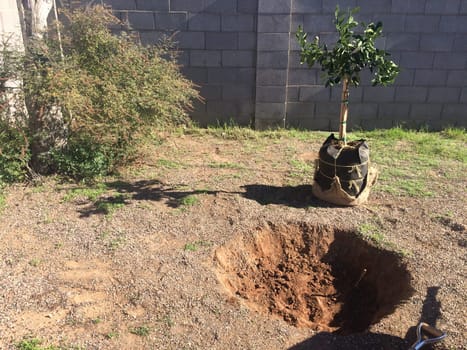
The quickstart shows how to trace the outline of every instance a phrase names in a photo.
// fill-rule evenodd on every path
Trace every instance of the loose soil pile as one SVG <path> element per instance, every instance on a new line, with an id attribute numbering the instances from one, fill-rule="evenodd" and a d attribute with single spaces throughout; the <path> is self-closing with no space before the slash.
<path id="1" fill-rule="evenodd" d="M 368 205 L 354 208 L 333 207 L 312 197 L 311 186 L 313 174 L 310 151 L 319 149 L 322 139 L 313 143 L 296 138 L 231 140 L 208 136 L 166 135 L 159 146 L 149 148 L 138 164 L 122 174 L 118 179 L 106 179 L 104 188 L 89 194 L 89 185 L 63 183 L 53 178 L 45 178 L 42 183 L 12 186 L 6 190 L 6 203 L 0 215 L 0 349 L 12 350 L 23 338 L 34 337 L 43 340 L 43 344 L 92 350 L 185 349 L 233 349 L 406 350 L 414 340 L 413 327 L 422 320 L 448 332 L 448 338 L 435 349 L 465 349 L 466 319 L 466 244 L 465 199 L 466 177 L 455 178 L 436 172 L 427 181 L 434 196 L 397 196 L 384 192 L 385 178 L 374 188 Z M 353 234 L 359 229 L 368 241 L 364 243 Z"/>

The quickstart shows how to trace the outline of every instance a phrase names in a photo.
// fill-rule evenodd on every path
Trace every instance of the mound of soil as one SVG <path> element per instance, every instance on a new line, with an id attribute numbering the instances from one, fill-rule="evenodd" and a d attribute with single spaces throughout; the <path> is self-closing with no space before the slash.
<path id="1" fill-rule="evenodd" d="M 216 251 L 220 279 L 229 292 L 242 298 L 249 308 L 279 316 L 294 326 L 311 328 L 316 330 L 335 331 L 345 334 L 363 331 L 395 310 L 396 306 L 414 294 L 410 283 L 411 276 L 398 254 L 377 248 L 360 238 L 356 233 L 343 231 L 329 226 L 292 223 L 279 225 L 269 224 L 258 228 L 253 232 L 237 238 Z"/>

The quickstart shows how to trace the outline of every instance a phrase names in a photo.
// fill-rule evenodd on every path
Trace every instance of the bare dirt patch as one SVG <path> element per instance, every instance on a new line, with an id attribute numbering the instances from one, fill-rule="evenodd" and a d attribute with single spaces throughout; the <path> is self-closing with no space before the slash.
<path id="1" fill-rule="evenodd" d="M 232 294 L 241 297 L 250 308 L 281 317 L 287 322 L 298 327 L 308 327 L 318 331 L 328 331 L 346 334 L 365 331 L 368 327 L 394 311 L 397 306 L 412 295 L 411 276 L 402 262 L 401 257 L 392 252 L 374 247 L 353 232 L 347 232 L 328 226 L 295 223 L 287 225 L 269 225 L 257 228 L 255 232 L 237 238 L 217 250 L 215 256 L 219 266 L 219 273 L 221 281 Z"/>
<path id="2" fill-rule="evenodd" d="M 375 187 L 366 206 L 353 208 L 334 207 L 312 197 L 312 161 L 305 156 L 318 149 L 321 142 L 290 137 L 228 140 L 222 137 L 187 135 L 165 135 L 161 145 L 149 148 L 139 162 L 116 178 L 104 179 L 105 188 L 97 198 L 70 195 L 91 186 L 64 182 L 48 177 L 40 185 L 20 184 L 6 188 L 6 204 L 0 213 L 0 349 L 15 350 L 15 344 L 26 337 L 35 337 L 50 345 L 89 350 L 204 349 L 232 349 L 407 350 L 415 336 L 408 331 L 421 320 L 449 332 L 446 340 L 434 349 L 465 349 L 467 291 L 465 197 L 466 177 L 447 178 L 440 175 L 426 180 L 433 193 L 431 197 L 393 194 L 384 190 L 389 184 L 383 175 Z M 322 305 L 321 310 L 301 301 L 309 290 L 301 292 L 297 288 L 305 285 L 318 287 L 316 293 L 336 296 L 335 306 L 328 305 L 326 297 L 315 297 Z M 364 269 L 368 270 L 358 285 L 370 299 L 352 302 L 352 289 Z M 408 284 L 405 269 L 410 275 L 413 294 L 405 301 Z M 352 238 L 357 230 L 362 231 L 368 244 Z M 321 321 L 310 320 L 310 314 L 321 314 Z M 312 269 L 324 267 L 317 276 Z M 351 335 L 338 334 L 333 330 L 340 330 Z M 255 264 L 261 258 L 261 269 Z M 221 260 L 225 268 L 219 271 Z M 393 257 L 403 255 L 402 261 Z"/>

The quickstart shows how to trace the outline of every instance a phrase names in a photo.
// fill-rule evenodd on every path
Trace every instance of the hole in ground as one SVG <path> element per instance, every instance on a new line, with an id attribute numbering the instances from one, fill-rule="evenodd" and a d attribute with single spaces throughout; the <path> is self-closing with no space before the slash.
<path id="1" fill-rule="evenodd" d="M 269 223 L 220 247 L 216 252 L 219 279 L 230 293 L 241 298 L 249 308 L 283 318 L 287 322 L 298 327 L 308 327 L 322 331 L 334 331 L 344 334 L 360 332 L 393 312 L 400 303 L 408 299 L 414 293 L 411 284 L 411 276 L 398 254 L 375 247 L 360 237 L 356 232 L 342 230 L 328 226 L 293 223 L 278 225 Z"/>

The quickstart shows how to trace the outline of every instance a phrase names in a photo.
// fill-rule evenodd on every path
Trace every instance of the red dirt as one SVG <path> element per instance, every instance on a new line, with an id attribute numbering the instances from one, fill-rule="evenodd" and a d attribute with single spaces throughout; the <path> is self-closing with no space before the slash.
<path id="1" fill-rule="evenodd" d="M 362 331 L 394 311 L 396 305 L 410 297 L 413 292 L 410 282 L 410 275 L 401 260 L 396 254 L 373 247 L 352 232 L 339 231 L 329 226 L 304 224 L 274 225 L 270 223 L 253 232 L 233 241 L 216 251 L 216 259 L 219 265 L 219 278 L 227 289 L 234 295 L 240 296 L 248 307 L 261 312 L 278 316 L 293 326 L 310 328 L 321 331 L 338 331 L 342 334 Z"/>

